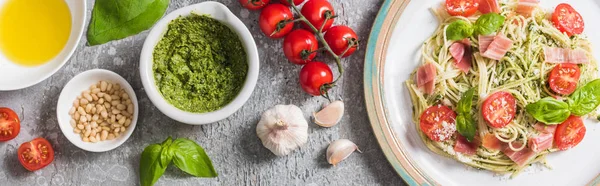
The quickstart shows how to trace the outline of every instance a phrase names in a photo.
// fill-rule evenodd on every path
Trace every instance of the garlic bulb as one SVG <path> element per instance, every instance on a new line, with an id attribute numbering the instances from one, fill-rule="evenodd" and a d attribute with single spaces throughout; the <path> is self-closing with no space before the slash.
<path id="1" fill-rule="evenodd" d="M 341 121 L 342 117 L 344 113 L 344 103 L 341 101 L 334 101 L 328 105 L 323 108 L 322 110 L 317 113 L 313 113 L 314 121 L 317 125 L 324 127 L 332 127 L 334 126 Z"/>
<path id="2" fill-rule="evenodd" d="M 294 105 L 276 105 L 276 106 L 268 110 L 263 113 L 261 119 L 258 123 L 256 131 L 264 146 L 278 156 L 283 156 L 289 154 L 290 152 L 303 145 L 307 142 L 308 132 L 307 133 L 308 124 L 300 108 Z"/>
<path id="3" fill-rule="evenodd" d="M 358 146 L 352 142 L 346 139 L 340 139 L 331 143 L 327 149 L 327 150 L 326 154 L 328 163 L 329 163 L 335 166 L 338 163 L 345 159 L 351 154 L 355 151 L 362 153 L 358 148 Z"/>

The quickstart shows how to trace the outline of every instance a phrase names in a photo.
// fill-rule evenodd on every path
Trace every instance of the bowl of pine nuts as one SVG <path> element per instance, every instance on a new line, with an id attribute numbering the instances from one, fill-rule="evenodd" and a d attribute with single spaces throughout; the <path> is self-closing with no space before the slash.
<path id="1" fill-rule="evenodd" d="M 84 150 L 95 152 L 102 152 L 111 150 L 123 144 L 130 136 L 133 132 L 137 122 L 138 116 L 138 102 L 134 91 L 130 84 L 121 76 L 111 71 L 100 69 L 94 69 L 83 72 L 77 75 L 66 84 L 61 92 L 57 105 L 57 117 L 60 129 L 67 139 L 76 146 Z"/>

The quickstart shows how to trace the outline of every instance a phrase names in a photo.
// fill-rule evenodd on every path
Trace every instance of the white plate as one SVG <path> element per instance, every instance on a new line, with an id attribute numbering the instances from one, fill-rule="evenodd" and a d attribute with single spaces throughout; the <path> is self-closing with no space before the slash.
<path id="1" fill-rule="evenodd" d="M 65 46 L 59 54 L 50 61 L 40 66 L 30 67 L 21 66 L 11 62 L 0 52 L 0 91 L 15 90 L 29 87 L 42 81 L 49 77 L 57 71 L 67 62 L 74 52 L 77 47 L 83 33 L 85 24 L 84 23 L 86 19 L 86 0 L 65 0 L 70 10 L 72 23 L 71 26 L 71 32 L 68 40 Z M 8 0 L 0 0 L 0 10 L 6 1 Z"/>
<path id="2" fill-rule="evenodd" d="M 600 124 L 591 120 L 586 121 L 587 132 L 583 141 L 575 148 L 562 152 L 551 153 L 547 158 L 548 162 L 553 168 L 552 170 L 537 166 L 530 167 L 513 179 L 509 179 L 507 175 L 496 175 L 490 171 L 478 170 L 466 166 L 453 159 L 443 157 L 432 152 L 424 145 L 411 118 L 412 106 L 409 93 L 404 83 L 409 78 L 409 74 L 420 64 L 420 48 L 425 40 L 431 36 L 439 24 L 429 8 L 438 6 L 443 0 L 411 0 L 393 30 L 385 56 L 385 66 L 380 68 L 385 69 L 383 77 L 383 103 L 387 111 L 387 119 L 396 135 L 397 141 L 403 146 L 408 158 L 426 177 L 442 185 L 542 185 L 584 185 L 596 178 L 600 172 L 600 150 L 598 146 L 600 142 Z M 567 2 L 580 12 L 586 24 L 585 32 L 595 47 L 594 52 L 596 59 L 600 59 L 600 34 L 600 25 L 597 20 L 600 16 L 600 0 L 574 0 Z M 543 0 L 541 6 L 548 10 L 553 10 L 556 5 L 566 0 Z"/>
<path id="3" fill-rule="evenodd" d="M 76 146 L 84 150 L 95 152 L 102 152 L 111 150 L 123 144 L 132 134 L 136 126 L 139 111 L 137 97 L 131 85 L 123 78 L 119 75 L 111 71 L 100 69 L 93 69 L 81 73 L 77 75 L 66 84 L 62 90 L 57 103 L 57 117 L 60 129 L 67 139 Z M 74 101 L 83 91 L 88 90 L 90 86 L 99 82 L 100 81 L 105 81 L 113 83 L 118 83 L 129 95 L 134 107 L 134 114 L 130 125 L 125 133 L 118 137 L 112 140 L 108 140 L 95 143 L 87 142 L 83 142 L 81 138 L 78 134 L 74 133 L 73 128 L 70 124 L 71 117 L 69 113 Z"/>

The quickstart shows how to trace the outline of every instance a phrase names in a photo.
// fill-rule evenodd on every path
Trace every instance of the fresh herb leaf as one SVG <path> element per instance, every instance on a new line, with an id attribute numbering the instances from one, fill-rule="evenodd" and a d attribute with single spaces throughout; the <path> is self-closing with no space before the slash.
<path id="1" fill-rule="evenodd" d="M 463 20 L 458 20 L 453 22 L 447 27 L 446 32 L 447 39 L 452 40 L 461 40 L 468 37 L 472 35 L 474 30 L 473 26 L 469 23 Z"/>
<path id="2" fill-rule="evenodd" d="M 171 162 L 173 158 L 173 154 L 169 147 L 172 143 L 172 141 L 173 141 L 171 137 L 168 137 L 161 145 L 162 149 L 160 155 L 160 160 L 161 166 L 167 167 Z"/>
<path id="3" fill-rule="evenodd" d="M 600 104 L 600 78 L 590 82 L 576 90 L 567 100 L 569 107 L 569 109 L 573 115 L 580 116 L 585 115 L 595 110 Z"/>
<path id="4" fill-rule="evenodd" d="M 214 168 L 210 159 L 205 152 L 204 149 L 194 142 L 188 139 L 180 138 L 174 141 L 170 148 L 175 148 L 174 153 L 173 161 L 176 166 L 183 171 L 188 173 L 197 177 L 214 177 L 218 176 L 218 175 Z"/>
<path id="5" fill-rule="evenodd" d="M 537 120 L 544 123 L 548 125 L 555 124 L 559 124 L 565 121 L 569 117 L 571 113 L 569 110 L 569 105 L 566 103 L 555 99 L 550 97 L 546 97 L 534 103 L 528 104 L 525 109 L 531 115 Z"/>
<path id="6" fill-rule="evenodd" d="M 164 14 L 169 4 L 169 0 L 97 0 L 94 5 L 94 8 L 92 12 L 92 18 L 88 27 L 87 37 L 89 45 L 96 45 L 105 43 L 114 40 L 122 39 L 129 36 L 137 34 L 152 27 Z"/>
<path id="7" fill-rule="evenodd" d="M 476 21 L 474 25 L 474 29 L 476 34 L 483 35 L 488 35 L 495 32 L 503 25 L 505 21 L 505 17 L 496 13 L 488 13 L 479 17 Z"/>
<path id="8" fill-rule="evenodd" d="M 472 117 L 471 113 L 474 94 L 475 89 L 472 88 L 465 92 L 457 104 L 457 110 L 458 114 L 456 120 L 457 127 L 457 131 L 470 142 L 474 139 L 477 128 L 476 123 Z"/>
<path id="9" fill-rule="evenodd" d="M 154 184 L 162 175 L 166 171 L 167 166 L 162 166 L 159 159 L 160 159 L 161 153 L 163 149 L 162 145 L 157 144 L 153 144 L 145 148 L 141 156 L 140 165 L 139 172 L 140 170 L 140 184 L 143 186 L 150 186 Z"/>

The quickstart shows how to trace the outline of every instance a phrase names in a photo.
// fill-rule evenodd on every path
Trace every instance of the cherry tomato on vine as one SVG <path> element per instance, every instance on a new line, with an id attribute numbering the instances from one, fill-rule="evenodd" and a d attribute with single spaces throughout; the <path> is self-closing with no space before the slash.
<path id="1" fill-rule="evenodd" d="M 288 34 L 285 38 L 283 43 L 283 47 L 284 53 L 290 62 L 297 64 L 305 64 L 307 63 L 316 57 L 316 52 L 313 51 L 318 50 L 318 42 L 316 38 L 313 33 L 304 29 L 297 29 Z"/>
<path id="2" fill-rule="evenodd" d="M 299 78 L 300 84 L 303 90 L 309 94 L 317 96 L 324 94 L 326 92 L 321 92 L 321 87 L 326 84 L 333 83 L 333 76 L 332 71 L 328 65 L 322 62 L 315 61 L 307 63 L 300 71 Z"/>
<path id="3" fill-rule="evenodd" d="M 31 141 L 21 144 L 18 150 L 18 159 L 24 168 L 30 171 L 34 171 L 43 168 L 51 163 L 54 159 L 54 151 L 50 143 L 46 139 L 42 138 L 37 138 Z"/>
<path id="4" fill-rule="evenodd" d="M 556 7 L 555 11 L 552 15 L 552 21 L 555 27 L 562 32 L 565 32 L 569 36 L 576 34 L 580 34 L 583 32 L 585 25 L 583 19 L 579 13 L 570 5 L 565 3 L 561 3 Z"/>
<path id="5" fill-rule="evenodd" d="M 293 1 L 296 6 L 299 5 L 305 1 L 306 0 L 293 0 Z M 288 0 L 280 0 L 281 3 L 287 6 L 291 6 L 289 2 L 288 4 Z"/>
<path id="6" fill-rule="evenodd" d="M 244 7 L 250 10 L 257 10 L 262 8 L 271 2 L 269 1 L 271 0 L 239 0 L 240 4 Z"/>
<path id="7" fill-rule="evenodd" d="M 20 130 L 20 121 L 17 115 L 14 111 L 9 108 L 5 108 L 4 107 L 0 108 L 0 141 L 7 141 L 13 139 L 19 134 Z"/>
<path id="8" fill-rule="evenodd" d="M 358 38 L 355 32 L 351 28 L 341 25 L 343 26 L 336 26 L 332 27 L 325 33 L 324 38 L 327 43 L 331 48 L 335 54 L 340 55 L 344 52 L 344 55 L 340 57 L 346 57 L 354 53 L 358 46 Z M 345 54 L 346 48 L 348 50 Z M 348 49 L 349 45 L 351 47 Z"/>
<path id="9" fill-rule="evenodd" d="M 304 4 L 301 10 L 301 12 L 306 18 L 316 29 L 320 29 L 324 23 L 323 30 L 323 33 L 330 28 L 334 21 L 332 16 L 336 16 L 334 10 L 331 4 L 326 0 L 310 0 Z M 306 28 L 310 27 L 304 23 Z M 331 18 L 325 21 L 328 16 Z"/>
<path id="10" fill-rule="evenodd" d="M 479 7 L 479 0 L 446 0 L 446 8 L 448 13 L 453 16 L 462 16 L 467 17 L 472 15 L 476 13 Z"/>
<path id="11" fill-rule="evenodd" d="M 263 33 L 267 36 L 271 38 L 280 38 L 292 31 L 294 23 L 292 22 L 294 18 L 292 13 L 288 7 L 281 4 L 270 4 L 265 7 L 262 11 L 259 18 L 259 25 Z"/>

